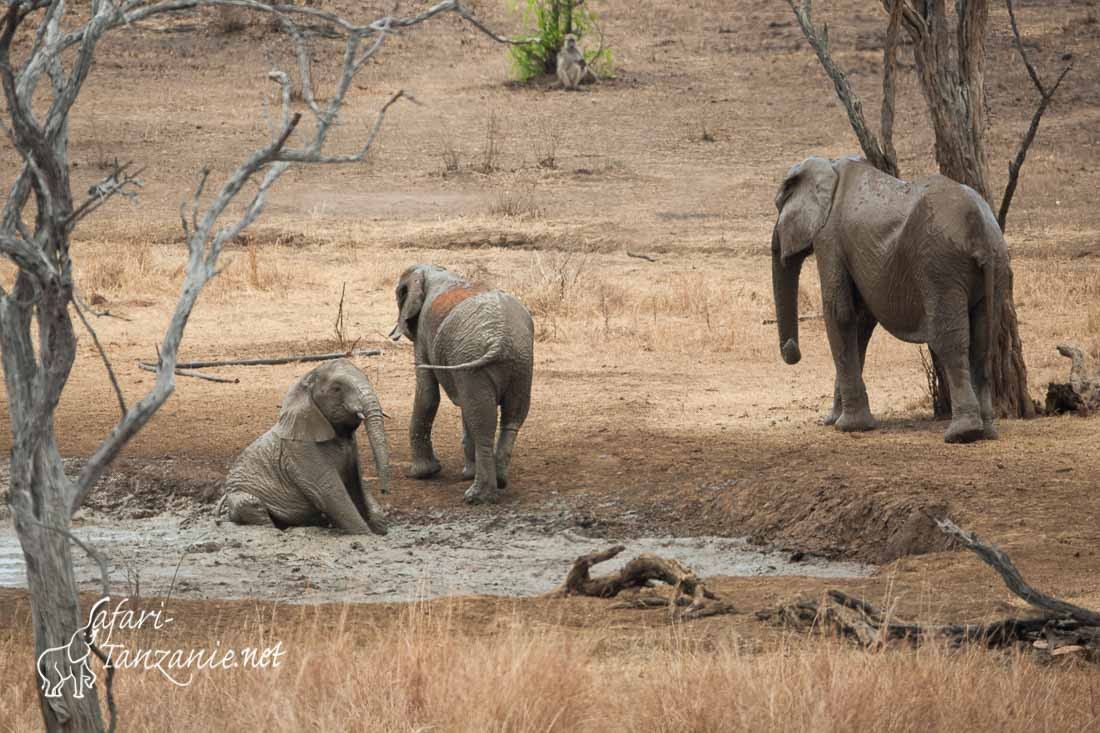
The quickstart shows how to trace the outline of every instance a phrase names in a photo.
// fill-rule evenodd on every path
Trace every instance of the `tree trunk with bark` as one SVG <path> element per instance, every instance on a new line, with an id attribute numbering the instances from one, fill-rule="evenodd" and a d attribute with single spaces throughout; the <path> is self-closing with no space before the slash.
<path id="1" fill-rule="evenodd" d="M 988 163 L 984 142 L 986 125 L 984 76 L 985 42 L 989 17 L 989 0 L 959 0 L 956 5 L 955 31 L 952 35 L 944 0 L 922 2 L 920 11 L 903 12 L 903 21 L 913 44 L 915 65 L 935 137 L 935 156 L 941 174 L 972 188 L 987 201 L 992 211 L 997 210 L 988 180 Z M 1034 417 L 1036 407 L 1029 393 L 1026 364 L 1023 357 L 1012 288 L 1012 271 L 999 316 L 993 351 L 991 378 L 994 406 L 1001 417 Z M 949 386 L 938 360 L 934 359 L 939 386 L 939 404 L 933 406 L 937 415 L 950 416 Z"/>

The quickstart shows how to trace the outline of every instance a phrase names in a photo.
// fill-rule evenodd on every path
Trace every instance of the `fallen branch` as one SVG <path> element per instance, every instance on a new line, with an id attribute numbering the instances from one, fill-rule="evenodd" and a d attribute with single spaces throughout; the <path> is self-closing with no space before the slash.
<path id="1" fill-rule="evenodd" d="M 181 376 L 186 376 L 213 382 L 222 383 L 239 383 L 239 379 L 214 376 L 190 369 L 179 367 L 174 369 L 174 374 Z M 145 371 L 157 373 L 159 368 L 154 364 L 139 362 L 138 364 L 139 368 Z"/>
<path id="2" fill-rule="evenodd" d="M 645 553 L 629 561 L 620 571 L 594 578 L 589 574 L 592 567 L 615 557 L 625 550 L 625 546 L 617 545 L 609 549 L 580 556 L 574 563 L 562 585 L 548 593 L 547 597 L 566 597 L 575 595 L 610 599 L 626 589 L 646 589 L 656 580 L 673 587 L 672 597 L 641 596 L 616 604 L 614 608 L 668 608 L 673 612 L 684 609 L 677 614 L 678 620 L 686 620 L 727 613 L 738 613 L 733 605 L 720 601 L 693 572 L 677 561 Z"/>
<path id="3" fill-rule="evenodd" d="M 292 355 L 276 357 L 213 361 L 203 361 L 181 362 L 176 366 L 185 369 L 196 369 L 227 366 L 249 366 L 278 365 L 302 362 L 314 362 L 362 356 L 377 356 L 383 353 L 381 349 L 365 349 L 343 352 L 337 352 L 322 354 L 298 355 Z M 139 364 L 156 367 L 154 363 L 144 361 Z"/>
<path id="4" fill-rule="evenodd" d="M 641 253 L 635 253 L 630 251 L 626 251 L 626 255 L 629 257 L 640 259 L 650 262 L 658 262 L 657 258 L 653 257 L 653 256 Z"/>
<path id="5" fill-rule="evenodd" d="M 799 316 L 797 320 L 800 322 L 822 319 L 824 315 L 820 314 L 811 314 L 809 315 Z M 766 319 L 762 321 L 762 325 L 773 325 L 777 323 L 777 319 Z"/>
<path id="6" fill-rule="evenodd" d="M 877 647 L 891 641 L 902 640 L 915 644 L 931 640 L 943 640 L 954 644 L 982 643 L 990 647 L 1003 647 L 1020 644 L 1051 657 L 1082 653 L 1090 660 L 1100 662 L 1100 614 L 1041 593 L 1026 583 L 1019 572 L 1004 552 L 981 541 L 974 533 L 964 531 L 948 519 L 936 519 L 940 529 L 976 554 L 999 573 L 1010 590 L 1031 605 L 1046 612 L 1042 617 L 1029 619 L 1009 618 L 985 624 L 926 625 L 893 621 L 872 604 L 838 590 L 829 590 L 818 600 L 802 600 L 756 613 L 758 619 L 799 631 L 839 635 L 865 647 Z"/>
<path id="7" fill-rule="evenodd" d="M 964 531 L 950 520 L 946 519 L 935 519 L 941 531 L 956 539 L 964 546 L 972 551 L 999 574 L 1009 590 L 1034 607 L 1073 619 L 1087 626 L 1100 627 L 1100 613 L 1056 599 L 1032 588 L 1024 579 L 1007 555 L 996 547 L 983 543 L 975 533 Z"/>
<path id="8" fill-rule="evenodd" d="M 1093 632 L 1075 620 L 1047 616 L 1031 619 L 1009 618 L 985 624 L 926 625 L 889 620 L 878 608 L 864 600 L 834 589 L 828 591 L 818 600 L 804 599 L 782 606 L 757 612 L 757 619 L 794 630 L 843 637 L 869 649 L 894 641 L 904 641 L 912 644 L 940 640 L 954 644 L 981 643 L 993 649 L 1018 643 L 1032 644 L 1039 639 L 1055 639 L 1054 647 L 1087 643 Z"/>

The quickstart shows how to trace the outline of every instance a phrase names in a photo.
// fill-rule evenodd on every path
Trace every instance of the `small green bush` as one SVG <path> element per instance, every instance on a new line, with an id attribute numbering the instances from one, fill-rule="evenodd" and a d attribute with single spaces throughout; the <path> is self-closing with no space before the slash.
<path id="1" fill-rule="evenodd" d="M 594 29 L 598 31 L 595 16 L 586 5 L 578 6 L 575 0 L 515 0 L 521 4 L 524 20 L 535 25 L 538 39 L 535 43 L 511 46 L 510 50 L 515 77 L 522 83 L 540 75 L 555 73 L 557 53 L 563 43 L 565 34 L 573 33 L 580 41 Z M 586 50 L 586 60 L 599 76 L 609 76 L 613 71 L 612 51 L 601 42 L 598 48 Z"/>

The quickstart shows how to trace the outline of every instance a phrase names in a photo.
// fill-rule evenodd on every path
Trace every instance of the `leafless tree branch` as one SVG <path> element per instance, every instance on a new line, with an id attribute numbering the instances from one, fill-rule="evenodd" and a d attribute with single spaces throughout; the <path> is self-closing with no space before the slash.
<path id="1" fill-rule="evenodd" d="M 997 547 L 986 544 L 974 533 L 963 530 L 950 520 L 936 518 L 940 530 L 959 541 L 963 546 L 972 551 L 984 562 L 997 571 L 1008 588 L 1016 595 L 1034 607 L 1073 619 L 1088 626 L 1100 626 L 1100 613 L 1074 605 L 1045 594 L 1031 587 L 1024 579 L 1009 557 Z"/>
<path id="2" fill-rule="evenodd" d="M 881 112 L 880 133 L 882 137 L 883 156 L 896 175 L 898 170 L 896 150 L 893 141 L 893 136 L 895 109 L 896 85 L 895 77 L 897 64 L 896 51 L 899 27 L 904 6 L 902 0 L 897 0 L 891 9 L 884 48 L 883 75 L 883 95 Z"/>
<path id="3" fill-rule="evenodd" d="M 236 378 L 221 377 L 213 375 L 209 375 L 202 372 L 184 368 L 178 366 L 173 370 L 176 375 L 196 378 L 202 380 L 219 383 L 226 383 L 237 384 L 240 380 Z M 144 371 L 156 373 L 159 371 L 159 366 L 142 362 L 138 362 L 138 368 Z"/>
<path id="4" fill-rule="evenodd" d="M 852 128 L 859 142 L 864 155 L 873 166 L 892 175 L 898 175 L 896 161 L 889 158 L 876 137 L 869 129 L 863 112 L 862 101 L 851 86 L 845 74 L 836 64 L 829 50 L 827 23 L 819 31 L 812 22 L 812 0 L 801 0 L 801 4 L 796 4 L 796 0 L 787 0 L 804 35 L 814 50 L 823 68 L 833 83 L 837 96 L 844 105 Z M 892 103 L 891 105 L 891 131 L 892 129 Z"/>
<path id="5" fill-rule="evenodd" d="M 1007 216 L 1017 187 L 1019 174 L 1025 161 L 1029 149 L 1037 133 L 1041 118 L 1047 109 L 1063 80 L 1073 67 L 1072 61 L 1062 70 L 1052 87 L 1047 89 L 1042 82 L 1037 71 L 1028 56 L 1020 34 L 1015 14 L 1013 0 L 1005 0 L 1016 46 L 1030 78 L 1040 95 L 1040 101 L 1033 115 L 1028 128 L 1019 146 L 1014 159 L 1009 162 L 1009 176 L 998 214 L 998 223 L 1004 232 Z"/>
<path id="6" fill-rule="evenodd" d="M 90 335 L 97 350 L 103 362 L 117 399 L 119 405 L 121 417 L 125 417 L 128 410 L 123 394 L 110 361 L 99 339 L 97 334 L 86 318 L 76 298 L 74 297 L 72 304 L 84 326 Z"/>

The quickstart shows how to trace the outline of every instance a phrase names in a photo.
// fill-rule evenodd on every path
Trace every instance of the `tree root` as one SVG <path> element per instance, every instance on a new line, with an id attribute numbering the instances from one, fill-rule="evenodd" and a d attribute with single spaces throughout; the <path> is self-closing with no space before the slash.
<path id="1" fill-rule="evenodd" d="M 657 595 L 637 595 L 611 607 L 641 609 L 668 608 L 676 620 L 690 620 L 715 615 L 737 613 L 733 605 L 722 601 L 690 570 L 677 561 L 645 553 L 631 560 L 620 570 L 610 574 L 594 578 L 589 574 L 592 567 L 615 557 L 625 550 L 625 546 L 617 545 L 606 550 L 590 553 L 577 558 L 562 585 L 548 593 L 547 597 L 585 596 L 603 598 L 611 598 L 628 589 L 650 589 L 652 582 L 662 582 L 672 587 L 672 595 L 668 597 Z"/>

